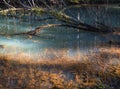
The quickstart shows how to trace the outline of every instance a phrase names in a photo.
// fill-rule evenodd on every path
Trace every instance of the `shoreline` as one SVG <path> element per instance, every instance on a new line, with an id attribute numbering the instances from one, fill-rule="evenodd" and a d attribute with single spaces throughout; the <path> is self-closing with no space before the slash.
<path id="1" fill-rule="evenodd" d="M 12 88 L 19 89 L 23 88 L 28 89 L 33 89 L 37 88 L 44 89 L 86 89 L 86 87 L 87 87 L 91 89 L 99 89 L 100 86 L 105 87 L 105 89 L 116 88 L 114 89 L 119 89 L 120 86 L 118 85 L 120 81 L 120 66 L 118 62 L 120 62 L 119 57 L 120 59 L 120 49 L 112 48 L 110 49 L 101 49 L 100 53 L 94 54 L 91 56 L 85 56 L 84 55 L 83 60 L 79 61 L 80 60 L 70 60 L 70 59 L 65 57 L 65 56 L 58 58 L 52 61 L 51 60 L 47 60 L 39 61 L 35 62 L 26 58 L 23 60 L 14 60 L 9 56 L 7 57 L 3 55 L 4 56 L 0 56 L 0 66 L 1 64 L 0 71 L 0 89 L 8 89 L 6 88 L 14 89 Z M 118 81 L 116 82 L 116 85 L 114 85 L 114 81 Z M 79 56 L 75 57 L 73 58 L 75 59 L 79 57 Z"/>

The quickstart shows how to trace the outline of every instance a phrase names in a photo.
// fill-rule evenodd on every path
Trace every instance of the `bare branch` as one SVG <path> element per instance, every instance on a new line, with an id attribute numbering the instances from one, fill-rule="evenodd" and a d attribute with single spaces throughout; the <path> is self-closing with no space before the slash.
<path id="1" fill-rule="evenodd" d="M 20 1 L 22 0 L 19 0 L 19 3 L 25 8 L 32 8 L 30 6 L 26 5 L 25 4 Z"/>
<path id="2" fill-rule="evenodd" d="M 10 8 L 15 8 L 15 7 L 11 5 L 7 2 L 5 1 L 7 0 L 3 0 L 6 5 Z"/>
<path id="3" fill-rule="evenodd" d="M 30 6 L 33 7 L 33 6 L 30 1 L 31 0 L 27 0 Z"/>

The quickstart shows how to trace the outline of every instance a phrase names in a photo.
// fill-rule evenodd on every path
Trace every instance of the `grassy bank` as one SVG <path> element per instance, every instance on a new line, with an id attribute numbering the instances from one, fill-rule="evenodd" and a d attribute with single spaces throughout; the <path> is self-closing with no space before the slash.
<path id="1" fill-rule="evenodd" d="M 45 59 L 40 61 L 35 61 L 28 59 L 26 58 L 28 57 L 23 57 L 17 58 L 17 60 L 11 55 L 1 55 L 0 58 L 0 89 L 108 89 L 112 88 L 116 89 L 120 89 L 120 84 L 119 86 L 120 80 L 120 49 L 118 48 L 103 48 L 101 49 L 100 49 L 99 53 L 94 53 L 91 55 L 78 57 L 78 55 L 75 57 L 71 58 L 71 59 L 67 57 L 65 53 L 63 53 L 64 55 L 60 57 L 54 59 L 49 60 Z M 78 58 L 81 60 L 76 60 Z"/>

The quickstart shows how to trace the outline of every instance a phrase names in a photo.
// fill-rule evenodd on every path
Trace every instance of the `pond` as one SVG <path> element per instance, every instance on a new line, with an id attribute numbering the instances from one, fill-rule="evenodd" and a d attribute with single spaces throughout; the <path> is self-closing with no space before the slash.
<path id="1" fill-rule="evenodd" d="M 9 37 L 11 36 L 4 37 L 6 36 L 0 36 L 0 45 L 4 45 L 4 47 L 0 47 L 0 52 L 3 53 L 18 53 L 23 52 L 30 55 L 43 55 L 43 54 L 46 49 L 63 50 L 68 50 L 70 54 L 70 55 L 74 54 L 79 51 L 84 54 L 88 54 L 90 51 L 95 49 L 97 45 L 107 42 L 110 39 L 119 40 L 119 37 L 115 36 L 111 36 L 105 37 L 103 35 L 95 33 L 92 33 L 84 31 L 77 32 L 75 29 L 64 27 L 52 27 L 54 28 L 49 28 L 42 30 L 41 34 L 40 32 L 40 37 L 33 37 L 31 38 L 27 36 L 17 36 Z M 102 6 L 97 7 L 95 6 L 84 6 L 80 7 L 77 7 L 71 8 L 65 12 L 76 19 L 80 19 L 79 20 L 88 24 L 95 25 L 95 22 L 100 22 L 112 27 L 119 27 L 120 25 L 120 7 Z M 14 17 L 10 16 L 0 16 L 0 33 L 5 32 L 9 33 L 16 32 L 20 32 L 32 30 L 41 25 L 43 25 L 53 23 L 57 23 L 57 22 L 52 20 L 50 21 L 42 22 L 38 20 L 44 17 L 47 17 L 47 15 L 43 16 L 33 16 L 29 15 L 31 16 Z"/>

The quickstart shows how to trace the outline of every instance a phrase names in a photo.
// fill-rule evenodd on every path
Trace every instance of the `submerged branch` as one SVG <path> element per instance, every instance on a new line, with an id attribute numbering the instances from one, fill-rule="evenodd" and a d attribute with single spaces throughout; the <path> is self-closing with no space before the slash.
<path id="1" fill-rule="evenodd" d="M 8 34 L 14 36 L 14 35 L 31 35 L 31 36 L 39 36 L 37 34 L 42 31 L 43 29 L 45 29 L 45 28 L 50 28 L 50 27 L 57 27 L 57 26 L 60 26 L 60 27 L 69 27 L 69 28 L 75 28 L 77 31 L 80 31 L 80 30 L 82 31 L 83 30 L 83 31 L 96 32 L 96 33 L 100 33 L 101 32 L 102 33 L 102 31 L 99 31 L 99 29 L 96 28 L 96 29 L 91 29 L 91 28 L 83 27 L 83 26 L 76 26 L 76 25 L 71 25 L 71 24 L 47 24 L 47 25 L 40 26 L 34 29 L 35 30 L 27 31 L 27 32 L 20 32 L 20 33 Z M 103 32 L 104 32 L 104 31 Z"/>
<path id="2" fill-rule="evenodd" d="M 54 10 L 50 10 L 43 8 L 28 8 L 30 9 L 26 8 L 9 8 L 11 9 L 2 10 L 1 9 L 0 14 L 7 15 L 5 14 L 13 13 L 11 14 L 18 12 L 19 12 L 23 11 L 21 12 L 30 11 L 32 12 L 40 15 L 41 14 L 46 13 L 50 15 L 56 19 L 58 20 L 56 21 L 60 21 L 63 23 L 61 24 L 49 24 L 44 26 L 40 26 L 33 30 L 26 32 L 20 33 L 16 33 L 13 35 L 22 35 L 20 34 L 27 35 L 36 35 L 41 30 L 45 28 L 60 26 L 65 26 L 71 28 L 76 28 L 78 30 L 82 30 L 86 31 L 100 33 L 105 33 L 103 34 L 108 33 L 114 32 L 113 31 L 112 29 L 107 26 L 103 25 L 105 24 L 98 23 L 97 22 L 98 26 L 94 26 L 84 23 L 83 23 L 79 21 L 77 21 L 73 18 L 69 16 L 64 13 L 61 13 L 63 12 L 56 10 L 58 11 Z M 45 19 L 42 20 L 52 19 L 53 19 L 53 18 L 47 18 Z"/>
<path id="3" fill-rule="evenodd" d="M 46 24 L 48 25 L 40 26 L 38 27 L 33 30 L 25 32 L 18 33 L 10 34 L 13 35 L 33 35 L 34 36 L 38 34 L 36 33 L 38 33 L 45 28 L 53 27 L 60 26 L 68 26 L 64 24 Z"/>

